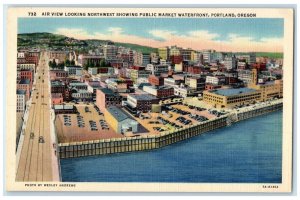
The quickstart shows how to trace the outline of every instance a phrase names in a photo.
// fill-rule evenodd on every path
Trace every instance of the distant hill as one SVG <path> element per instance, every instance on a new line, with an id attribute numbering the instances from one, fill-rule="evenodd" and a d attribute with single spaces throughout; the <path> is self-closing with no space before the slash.
<path id="1" fill-rule="evenodd" d="M 93 47 L 106 44 L 113 43 L 113 41 L 105 40 L 87 39 L 89 40 L 79 40 L 74 38 L 70 38 L 63 35 L 56 34 L 44 32 L 39 32 L 37 33 L 28 33 L 18 34 L 18 47 L 39 47 L 41 48 L 46 47 L 44 48 L 50 47 L 55 48 L 68 47 L 72 47 L 76 48 L 80 51 L 83 46 L 87 49 L 93 48 Z M 157 52 L 157 49 L 151 47 L 134 44 L 126 43 L 121 43 L 115 42 L 115 45 L 130 48 L 133 50 L 139 51 L 143 53 L 146 53 Z"/>
<path id="2" fill-rule="evenodd" d="M 279 52 L 257 52 L 256 55 L 258 57 L 266 57 L 276 59 L 283 58 L 283 53 Z"/>
<path id="3" fill-rule="evenodd" d="M 80 52 L 87 52 L 88 50 L 101 45 L 113 43 L 118 46 L 122 46 L 127 48 L 131 48 L 133 50 L 145 53 L 157 52 L 157 48 L 135 44 L 115 42 L 107 40 L 99 40 L 95 39 L 79 40 L 74 38 L 70 38 L 63 35 L 56 34 L 44 32 L 38 32 L 36 33 L 30 33 L 18 34 L 18 47 L 37 47 L 46 48 L 50 47 L 55 48 L 72 47 Z M 258 57 L 281 58 L 283 58 L 283 53 L 271 52 L 257 52 L 256 55 Z M 243 52 L 235 53 L 236 54 L 244 54 Z"/>

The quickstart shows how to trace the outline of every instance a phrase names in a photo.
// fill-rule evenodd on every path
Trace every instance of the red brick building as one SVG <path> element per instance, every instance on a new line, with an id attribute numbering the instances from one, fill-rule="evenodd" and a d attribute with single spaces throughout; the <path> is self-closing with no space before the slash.
<path id="1" fill-rule="evenodd" d="M 102 89 L 97 89 L 96 96 L 96 104 L 101 111 L 104 111 L 107 107 L 112 106 L 121 106 L 122 98 L 118 93 L 115 93 L 111 90 L 106 88 L 100 88 Z"/>
<path id="2" fill-rule="evenodd" d="M 71 96 L 72 92 L 66 85 L 63 81 L 54 80 L 56 81 L 51 81 L 51 94 L 54 93 L 61 93 L 63 97 L 63 100 L 65 101 L 69 101 L 73 98 Z"/>
<path id="3" fill-rule="evenodd" d="M 171 56 L 170 57 L 171 63 L 174 64 L 178 64 L 182 63 L 183 59 L 184 58 L 180 55 L 177 56 L 173 55 Z"/>
<path id="4" fill-rule="evenodd" d="M 53 80 L 63 78 L 67 78 L 68 76 L 68 72 L 63 70 L 50 70 L 50 79 Z"/>
<path id="5" fill-rule="evenodd" d="M 22 79 L 29 79 L 31 84 L 33 83 L 34 79 L 34 74 L 33 70 L 25 69 L 21 69 L 23 70 L 19 70 L 19 78 Z"/>
<path id="6" fill-rule="evenodd" d="M 20 79 L 22 80 L 18 81 L 17 85 L 17 89 L 20 90 L 25 90 L 26 92 L 26 99 L 29 99 L 31 90 L 32 89 L 32 85 L 29 79 Z"/>
<path id="7" fill-rule="evenodd" d="M 254 63 L 256 64 L 252 64 L 252 68 L 254 68 L 258 70 L 259 71 L 265 71 L 266 69 L 266 63 Z"/>
<path id="8" fill-rule="evenodd" d="M 51 99 L 52 105 L 61 104 L 63 103 L 63 97 L 62 93 L 52 93 L 51 95 Z"/>
<path id="9" fill-rule="evenodd" d="M 221 85 L 218 85 L 207 83 L 205 85 L 205 90 L 211 90 L 221 88 Z"/>
<path id="10" fill-rule="evenodd" d="M 201 72 L 201 70 L 200 66 L 188 66 L 187 68 L 187 72 L 193 74 L 200 74 Z"/>
<path id="11" fill-rule="evenodd" d="M 164 78 L 162 77 L 157 76 L 153 75 L 151 75 L 148 77 L 148 81 L 151 85 L 158 86 L 162 86 L 164 83 Z"/>

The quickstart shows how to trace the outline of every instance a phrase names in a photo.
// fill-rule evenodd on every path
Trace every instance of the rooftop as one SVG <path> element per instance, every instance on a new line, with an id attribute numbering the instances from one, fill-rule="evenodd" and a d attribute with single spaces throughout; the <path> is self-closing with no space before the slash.
<path id="1" fill-rule="evenodd" d="M 19 84 L 30 84 L 30 79 L 21 79 L 19 82 Z"/>
<path id="2" fill-rule="evenodd" d="M 128 95 L 134 98 L 134 99 L 141 100 L 153 100 L 157 99 L 155 96 L 147 94 L 130 94 Z"/>
<path id="3" fill-rule="evenodd" d="M 108 107 L 107 110 L 118 122 L 124 121 L 126 119 L 130 117 L 124 112 L 124 111 L 119 108 L 115 106 L 110 106 L 112 107 Z"/>
<path id="4" fill-rule="evenodd" d="M 119 95 L 119 94 L 114 92 L 110 89 L 106 88 L 101 88 L 98 90 L 101 90 L 104 94 L 109 95 Z"/>
<path id="5" fill-rule="evenodd" d="M 64 82 L 56 80 L 55 81 L 51 81 L 51 86 L 60 86 L 65 85 Z"/>
<path id="6" fill-rule="evenodd" d="M 26 90 L 16 90 L 16 94 L 22 95 L 20 94 L 26 94 Z"/>
<path id="7" fill-rule="evenodd" d="M 230 96 L 237 95 L 242 93 L 246 93 L 255 92 L 256 90 L 248 88 L 233 88 L 231 89 L 223 89 L 215 90 L 211 90 L 208 92 L 214 93 L 218 95 L 225 96 Z"/>
<path id="8" fill-rule="evenodd" d="M 87 84 L 82 82 L 72 82 L 68 84 L 71 86 L 87 86 Z"/>

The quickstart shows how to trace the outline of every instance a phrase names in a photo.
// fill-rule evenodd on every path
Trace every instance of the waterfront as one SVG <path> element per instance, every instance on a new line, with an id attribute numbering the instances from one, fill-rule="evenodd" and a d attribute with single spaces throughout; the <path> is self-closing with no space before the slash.
<path id="1" fill-rule="evenodd" d="M 87 157 L 63 159 L 61 161 L 62 181 L 81 182 L 204 182 L 214 182 L 218 183 L 222 182 L 273 183 L 277 183 L 281 182 L 281 156 L 282 134 L 282 111 L 278 111 L 236 123 L 229 127 L 221 128 L 157 150 Z"/>

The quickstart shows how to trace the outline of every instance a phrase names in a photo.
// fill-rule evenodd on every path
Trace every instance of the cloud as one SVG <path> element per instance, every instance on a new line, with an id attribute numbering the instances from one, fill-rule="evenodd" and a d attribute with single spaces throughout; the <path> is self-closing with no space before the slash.
<path id="1" fill-rule="evenodd" d="M 230 33 L 225 37 L 221 38 L 221 35 L 217 33 L 213 33 L 206 30 L 201 30 L 189 31 L 184 34 L 182 34 L 176 31 L 155 29 L 147 32 L 152 36 L 148 38 L 126 33 L 121 27 L 108 27 L 106 31 L 100 32 L 89 32 L 83 29 L 76 29 L 60 28 L 56 30 L 56 33 L 79 39 L 94 39 L 109 40 L 117 42 L 130 43 L 155 47 L 159 47 L 175 45 L 186 48 L 191 48 L 196 50 L 207 49 L 214 49 L 218 51 L 228 51 L 241 52 L 245 51 L 262 52 L 283 52 L 283 38 L 274 38 L 276 37 L 269 38 L 265 37 L 258 40 L 253 37 L 241 35 L 234 33 Z"/>

